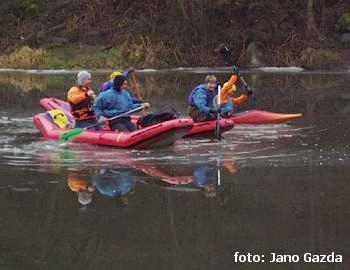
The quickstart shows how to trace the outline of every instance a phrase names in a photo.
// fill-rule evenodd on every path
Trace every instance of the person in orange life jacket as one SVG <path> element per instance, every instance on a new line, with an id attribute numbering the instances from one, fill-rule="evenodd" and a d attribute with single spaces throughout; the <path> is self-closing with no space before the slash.
<path id="1" fill-rule="evenodd" d="M 233 113 L 237 108 L 239 106 L 247 101 L 250 96 L 252 96 L 253 92 L 249 87 L 245 89 L 244 93 L 240 95 L 241 96 L 234 98 L 233 94 L 236 90 L 235 82 L 237 81 L 238 74 L 236 73 L 231 76 L 231 77 L 223 86 L 221 90 L 221 98 L 220 107 L 223 117 L 227 116 L 228 117 L 232 115 Z M 214 100 L 213 101 L 213 107 L 217 109 L 218 107 L 218 96 L 215 96 Z"/>
<path id="2" fill-rule="evenodd" d="M 92 82 L 90 73 L 86 71 L 80 71 L 77 76 L 77 86 L 72 87 L 68 92 L 67 97 L 68 102 L 71 106 L 72 114 L 75 118 L 76 121 L 75 128 L 83 128 L 90 127 L 87 129 L 103 130 L 102 124 L 98 123 L 93 109 L 93 103 L 95 94 L 91 87 Z"/>
<path id="3" fill-rule="evenodd" d="M 115 77 L 114 82 L 113 88 L 110 89 L 100 94 L 95 103 L 94 107 L 96 115 L 101 123 L 112 117 L 125 113 L 142 105 L 149 107 L 149 103 L 138 104 L 140 103 L 133 103 L 130 95 L 127 90 L 128 88 L 128 82 L 127 78 L 121 75 Z M 130 116 L 125 116 L 120 118 L 109 121 L 109 126 L 111 130 L 128 131 L 136 131 L 136 125 L 131 122 Z"/>
<path id="4" fill-rule="evenodd" d="M 199 85 L 194 89 L 191 92 L 188 99 L 190 105 L 188 109 L 188 112 L 195 122 L 199 122 L 211 120 L 216 119 L 216 114 L 220 112 L 220 108 L 214 110 L 211 106 L 214 98 L 217 94 L 218 90 L 217 89 L 217 78 L 213 75 L 207 75 L 205 78 L 205 83 Z"/>

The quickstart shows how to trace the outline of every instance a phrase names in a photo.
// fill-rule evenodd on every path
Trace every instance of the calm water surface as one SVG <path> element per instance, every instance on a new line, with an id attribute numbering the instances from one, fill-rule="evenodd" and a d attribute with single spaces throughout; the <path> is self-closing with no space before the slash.
<path id="1" fill-rule="evenodd" d="M 285 124 L 257 126 L 237 126 L 225 135 L 221 143 L 205 140 L 181 140 L 171 148 L 148 151 L 124 150 L 91 145 L 77 144 L 62 148 L 57 142 L 43 140 L 32 122 L 33 115 L 42 111 L 38 104 L 41 97 L 52 96 L 63 98 L 75 79 L 75 74 L 48 75 L 0 74 L 0 269 L 316 269 L 350 269 L 350 251 L 349 247 L 350 207 L 350 148 L 350 73 L 251 73 L 243 74 L 256 91 L 257 99 L 243 106 L 240 110 L 258 108 L 281 112 L 299 112 L 305 114 L 303 118 Z M 156 72 L 139 74 L 142 99 L 150 102 L 153 109 L 170 104 L 185 115 L 187 104 L 187 96 L 190 89 L 203 80 L 206 70 L 193 70 L 186 72 Z M 338 253 L 343 255 L 343 264 L 235 264 L 233 254 L 236 250 L 242 253 L 265 254 L 268 261 L 271 252 L 303 255 L 306 251 L 318 254 Z M 94 74 L 95 89 L 107 78 L 107 74 Z M 228 79 L 229 73 L 216 73 L 220 80 Z"/>

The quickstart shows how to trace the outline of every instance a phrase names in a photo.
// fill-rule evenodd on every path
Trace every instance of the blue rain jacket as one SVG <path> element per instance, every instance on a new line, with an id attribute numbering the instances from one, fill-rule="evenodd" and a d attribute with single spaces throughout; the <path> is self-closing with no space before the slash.
<path id="1" fill-rule="evenodd" d="M 98 97 L 95 102 L 94 107 L 95 114 L 97 118 L 103 116 L 108 118 L 119 115 L 128 111 L 136 108 L 142 105 L 138 103 L 133 103 L 132 99 L 130 95 L 127 90 L 122 90 L 118 91 L 113 88 L 102 93 Z"/>
<path id="2" fill-rule="evenodd" d="M 210 106 L 212 103 L 214 98 L 217 94 L 217 88 L 212 91 L 208 91 L 205 86 L 205 84 L 201 84 L 191 91 L 191 92 L 188 99 L 191 106 L 195 106 L 196 107 L 202 112 L 208 114 L 210 110 Z"/>

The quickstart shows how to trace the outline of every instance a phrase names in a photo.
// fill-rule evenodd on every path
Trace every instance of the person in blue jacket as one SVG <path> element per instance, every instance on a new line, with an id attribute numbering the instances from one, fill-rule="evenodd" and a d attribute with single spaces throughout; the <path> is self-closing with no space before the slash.
<path id="1" fill-rule="evenodd" d="M 113 87 L 99 95 L 94 105 L 94 109 L 96 117 L 98 118 L 100 123 L 104 122 L 109 118 L 122 114 L 143 105 L 147 108 L 150 105 L 147 103 L 139 104 L 141 103 L 133 103 L 130 95 L 127 90 L 128 88 L 128 81 L 126 77 L 122 75 L 115 76 L 113 83 Z M 136 125 L 132 123 L 129 115 L 109 121 L 109 126 L 111 130 L 128 131 L 132 131 L 136 130 Z"/>
<path id="2" fill-rule="evenodd" d="M 220 108 L 215 109 L 211 107 L 213 102 L 214 97 L 217 95 L 217 78 L 213 75 L 207 75 L 205 78 L 205 83 L 199 85 L 194 89 L 191 92 L 188 99 L 189 103 L 188 114 L 192 117 L 195 122 L 199 122 L 211 120 L 216 119 L 216 114 L 221 112 Z"/>

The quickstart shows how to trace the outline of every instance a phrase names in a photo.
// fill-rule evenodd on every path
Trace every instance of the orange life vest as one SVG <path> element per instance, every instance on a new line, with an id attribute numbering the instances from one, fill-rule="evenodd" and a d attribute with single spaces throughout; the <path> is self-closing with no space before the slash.
<path id="1" fill-rule="evenodd" d="M 68 91 L 67 98 L 67 99 L 71 106 L 72 111 L 72 115 L 74 116 L 76 120 L 86 120 L 92 118 L 96 117 L 95 116 L 92 106 L 93 106 L 93 101 L 91 97 L 87 96 L 87 92 L 93 89 L 86 87 L 73 87 Z"/>

